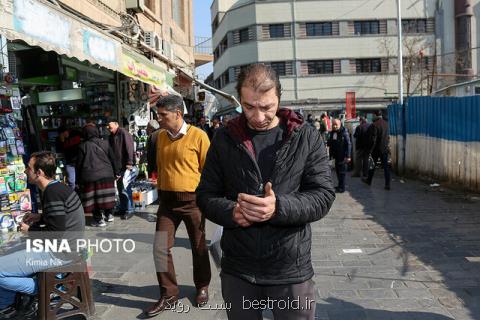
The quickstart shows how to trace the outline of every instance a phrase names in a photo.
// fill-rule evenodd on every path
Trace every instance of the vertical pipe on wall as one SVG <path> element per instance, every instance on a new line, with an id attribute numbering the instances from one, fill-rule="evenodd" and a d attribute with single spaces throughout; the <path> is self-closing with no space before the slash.
<path id="1" fill-rule="evenodd" d="M 474 74 L 472 67 L 472 30 L 471 21 L 473 14 L 472 0 L 455 0 L 455 40 L 456 62 L 456 73 L 461 74 L 465 74 L 465 77 L 459 77 L 458 81 L 464 81 L 470 79 Z"/>
<path id="2" fill-rule="evenodd" d="M 293 59 L 295 66 L 294 88 L 294 97 L 295 101 L 298 100 L 298 85 L 299 67 L 298 69 L 299 64 L 297 61 L 297 46 L 296 15 L 296 1 L 294 0 L 291 2 L 292 6 L 292 15 L 293 21 L 292 25 L 293 47 Z"/>

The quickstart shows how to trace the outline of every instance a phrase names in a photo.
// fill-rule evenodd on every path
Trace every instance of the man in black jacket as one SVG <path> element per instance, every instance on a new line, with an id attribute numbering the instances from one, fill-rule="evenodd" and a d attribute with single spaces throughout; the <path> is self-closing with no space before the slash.
<path id="1" fill-rule="evenodd" d="M 370 126 L 368 130 L 369 144 L 369 152 L 376 163 L 380 157 L 384 170 L 385 186 L 385 190 L 390 190 L 391 180 L 389 164 L 389 131 L 388 122 L 384 120 L 381 112 L 377 112 L 374 117 L 373 122 Z M 371 185 L 374 175 L 375 167 L 369 170 L 367 179 L 363 179 L 361 180 L 369 185 Z"/>
<path id="2" fill-rule="evenodd" d="M 108 119 L 108 130 L 110 131 L 109 142 L 114 153 L 116 162 L 115 167 L 120 169 L 116 174 L 118 179 L 117 182 L 117 187 L 120 199 L 119 214 L 123 220 L 131 217 L 134 210 L 132 196 L 132 183 L 135 179 L 138 173 L 138 169 L 135 167 L 136 162 L 133 137 L 131 135 L 126 129 L 120 127 L 116 119 Z"/>
<path id="3" fill-rule="evenodd" d="M 368 168 L 369 148 L 368 129 L 370 125 L 363 116 L 359 118 L 359 125 L 355 129 L 354 135 L 355 139 L 355 150 L 354 171 L 352 177 L 368 177 Z"/>
<path id="4" fill-rule="evenodd" d="M 343 193 L 345 190 L 345 179 L 347 167 L 351 160 L 351 144 L 348 132 L 339 119 L 334 119 L 332 126 L 332 133 L 331 133 L 327 144 L 329 146 L 330 158 L 334 159 L 335 163 L 335 168 L 337 176 L 338 186 L 334 189 L 339 193 Z"/>
<path id="5" fill-rule="evenodd" d="M 311 260 L 311 231 L 310 224 L 326 215 L 335 198 L 325 146 L 319 131 L 307 124 L 293 111 L 279 108 L 281 85 L 274 70 L 262 64 L 255 64 L 244 69 L 239 76 L 237 87 L 243 112 L 241 116 L 231 120 L 226 127 L 219 129 L 210 147 L 197 191 L 197 204 L 208 219 L 224 227 L 221 243 L 223 254 L 221 265 L 222 291 L 225 302 L 232 305 L 227 312 L 229 319 L 260 319 L 264 307 L 272 308 L 275 318 L 290 319 L 314 319 L 315 312 L 313 272 Z"/>

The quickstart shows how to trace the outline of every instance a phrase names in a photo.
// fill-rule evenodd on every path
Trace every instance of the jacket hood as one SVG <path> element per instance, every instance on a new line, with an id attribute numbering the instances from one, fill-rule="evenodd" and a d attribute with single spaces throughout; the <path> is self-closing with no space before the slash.
<path id="1" fill-rule="evenodd" d="M 255 155 L 253 144 L 246 130 L 247 126 L 247 121 L 245 116 L 243 113 L 238 117 L 229 121 L 226 127 L 226 131 L 235 139 L 244 144 L 251 153 Z M 295 129 L 301 127 L 304 123 L 304 119 L 299 115 L 295 112 L 289 109 L 285 108 L 280 108 L 276 114 L 279 118 L 281 122 L 285 124 L 287 129 L 287 133 L 284 140 L 285 141 L 290 137 Z"/>
<path id="2" fill-rule="evenodd" d="M 87 140 L 93 139 L 94 138 L 98 138 L 100 137 L 98 129 L 96 126 L 86 125 L 82 130 L 84 139 Z"/>

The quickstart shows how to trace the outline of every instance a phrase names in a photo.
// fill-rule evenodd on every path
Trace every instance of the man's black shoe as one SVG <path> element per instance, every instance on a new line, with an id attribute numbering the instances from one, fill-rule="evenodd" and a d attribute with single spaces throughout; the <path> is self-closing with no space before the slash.
<path id="1" fill-rule="evenodd" d="M 362 178 L 361 181 L 370 186 L 371 185 L 371 181 L 367 180 L 369 179 Z"/>
<path id="2" fill-rule="evenodd" d="M 7 308 L 0 309 L 0 319 L 13 319 L 16 317 L 17 313 L 17 311 L 15 307 L 15 304 L 11 305 L 6 307 Z"/>
<path id="3" fill-rule="evenodd" d="M 123 220 L 128 220 L 133 217 L 134 213 L 132 212 L 128 212 L 123 214 L 119 217 Z"/>
<path id="4" fill-rule="evenodd" d="M 344 193 L 345 191 L 345 189 L 336 187 L 335 190 L 336 193 Z"/>
<path id="5" fill-rule="evenodd" d="M 22 294 L 18 300 L 17 301 L 16 305 L 17 311 L 17 315 L 18 319 L 35 319 L 37 318 L 38 308 L 38 299 L 37 297 L 32 295 Z"/>
<path id="6" fill-rule="evenodd" d="M 208 300 L 209 300 L 208 287 L 206 286 L 202 288 L 201 287 L 198 291 L 197 289 L 196 299 L 197 307 L 201 307 L 207 304 Z"/>
<path id="7" fill-rule="evenodd" d="M 144 311 L 145 316 L 149 317 L 153 317 L 161 313 L 162 311 L 167 310 L 171 310 L 175 309 L 175 305 L 178 299 L 178 297 L 177 296 L 173 296 L 167 297 L 162 296 L 157 302 L 150 307 Z"/>
<path id="8" fill-rule="evenodd" d="M 390 190 L 390 186 L 388 185 L 387 185 L 383 188 L 386 190 Z"/>

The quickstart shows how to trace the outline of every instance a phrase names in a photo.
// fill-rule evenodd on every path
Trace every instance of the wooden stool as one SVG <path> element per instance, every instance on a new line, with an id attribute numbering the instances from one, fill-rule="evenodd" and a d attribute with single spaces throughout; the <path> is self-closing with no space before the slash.
<path id="1" fill-rule="evenodd" d="M 93 316 L 95 311 L 89 278 L 86 265 L 83 259 L 63 266 L 48 269 L 38 274 L 39 288 L 39 310 L 38 319 L 43 320 L 48 320 L 61 319 L 75 315 L 82 315 L 87 319 Z M 68 310 L 58 313 L 65 304 L 70 308 Z M 50 301 L 51 293 L 58 296 L 55 301 Z M 62 274 L 62 278 L 58 279 L 57 274 Z"/>

